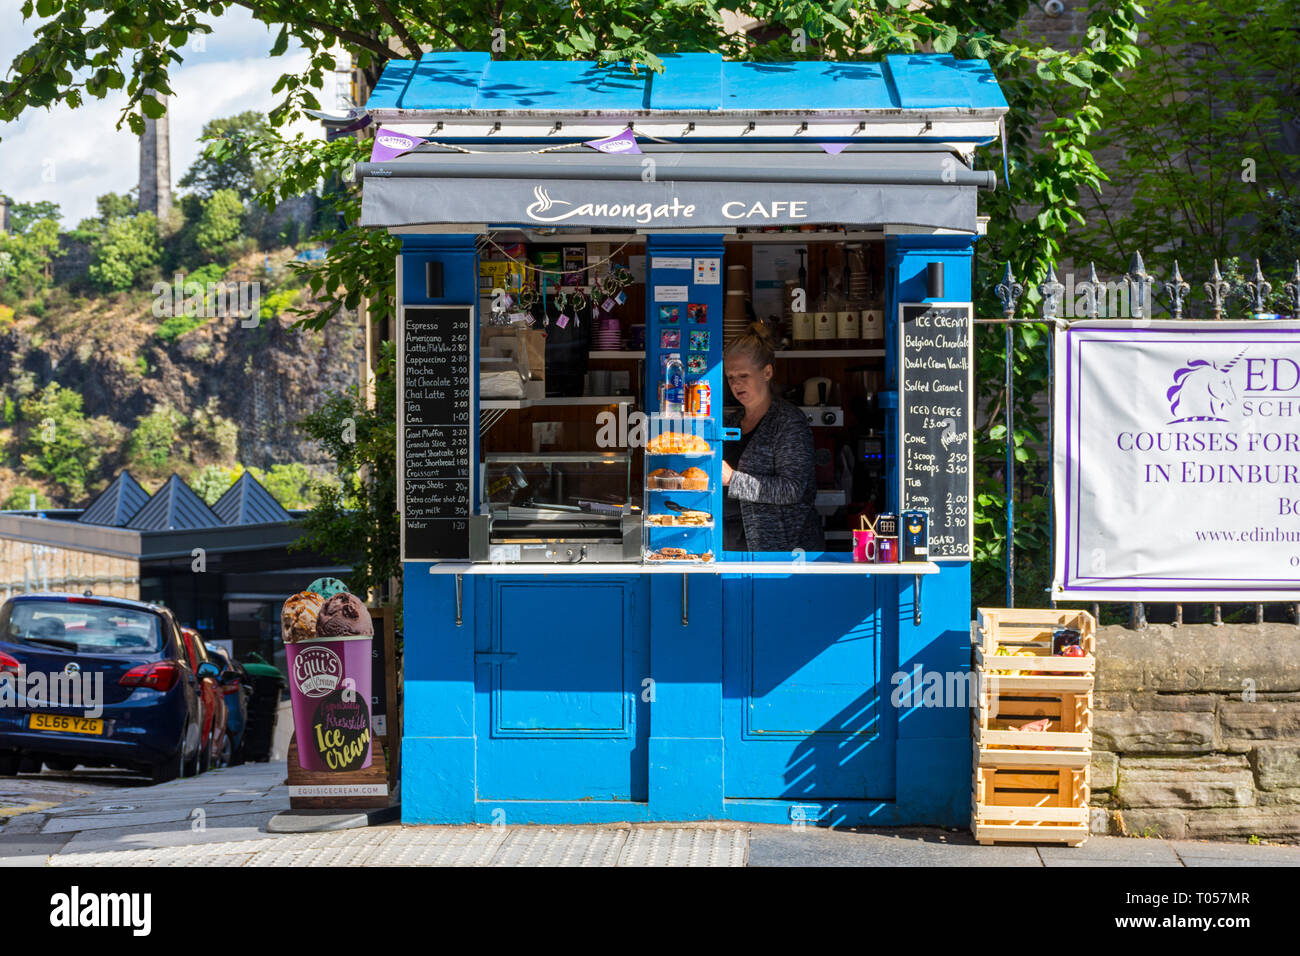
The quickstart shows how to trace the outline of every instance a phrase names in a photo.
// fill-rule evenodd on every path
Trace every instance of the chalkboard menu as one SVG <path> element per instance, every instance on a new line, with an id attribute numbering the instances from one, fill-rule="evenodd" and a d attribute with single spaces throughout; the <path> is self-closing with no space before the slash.
<path id="1" fill-rule="evenodd" d="M 472 341 L 473 308 L 469 306 L 406 306 L 403 311 L 399 347 L 399 504 L 402 522 L 402 559 L 410 562 L 469 558 L 469 517 L 471 510 L 473 470 L 472 411 L 473 366 Z"/>
<path id="2" fill-rule="evenodd" d="M 929 512 L 929 555 L 931 559 L 972 559 L 973 544 L 971 511 L 973 496 L 972 447 L 972 317 L 970 304 L 899 304 L 900 363 L 899 382 L 899 482 L 902 510 L 919 510 Z"/>

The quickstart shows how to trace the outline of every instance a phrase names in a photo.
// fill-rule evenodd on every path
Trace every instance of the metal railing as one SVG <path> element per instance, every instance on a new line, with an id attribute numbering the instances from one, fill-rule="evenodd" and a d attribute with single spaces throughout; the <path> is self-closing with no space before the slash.
<path id="1" fill-rule="evenodd" d="M 1083 309 L 1074 317 L 1087 320 L 1115 316 L 1109 306 L 1118 298 L 1130 319 L 1153 319 L 1157 300 L 1171 320 L 1194 318 L 1223 321 L 1234 299 L 1242 300 L 1249 318 L 1278 316 L 1268 311 L 1274 287 L 1264 275 L 1257 259 L 1253 276 L 1234 284 L 1223 276 L 1216 258 L 1209 278 L 1203 284 L 1208 315 L 1186 316 L 1192 286 L 1183 276 L 1175 259 L 1171 277 L 1162 282 L 1147 272 L 1141 254 L 1136 252 L 1120 282 L 1101 282 L 1091 262 L 1087 279 L 1070 285 Z M 1007 606 L 1015 607 L 1014 524 L 1016 494 L 1015 467 L 1013 344 L 1012 331 L 1016 324 L 1046 324 L 1051 327 L 1070 321 L 1067 316 L 1076 302 L 1063 300 L 1068 287 L 1058 280 L 1054 263 L 1049 265 L 1046 279 L 1037 286 L 1041 299 L 1041 317 L 1015 315 L 1025 290 L 1008 263 L 1002 279 L 993 287 L 1004 313 L 1001 318 L 976 319 L 976 323 L 1005 325 L 1006 353 L 1004 375 L 1006 442 L 1006 528 Z M 1254 604 L 1254 624 L 1264 624 L 1267 617 L 1280 617 L 1300 627 L 1300 602 L 1270 602 Z M 1282 284 L 1282 305 L 1291 318 L 1300 318 L 1300 260 L 1296 260 L 1293 273 Z M 1175 628 L 1185 623 L 1187 603 L 1151 602 Z M 1191 605 L 1195 617 L 1208 617 L 1214 626 L 1224 625 L 1224 602 Z M 1052 338 L 1046 337 L 1049 382 L 1048 449 L 1052 448 L 1053 391 Z M 1128 627 L 1141 630 L 1148 625 L 1147 603 L 1128 604 Z M 1100 620 L 1101 602 L 1091 603 L 1092 614 Z M 1053 474 L 1048 467 L 1046 486 L 1050 495 Z"/>

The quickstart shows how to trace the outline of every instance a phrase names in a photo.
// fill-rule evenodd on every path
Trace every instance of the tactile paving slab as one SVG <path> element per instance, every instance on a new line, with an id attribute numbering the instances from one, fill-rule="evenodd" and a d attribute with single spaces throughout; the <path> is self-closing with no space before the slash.
<path id="1" fill-rule="evenodd" d="M 638 827 L 631 831 L 618 864 L 622 866 L 666 866 L 671 867 L 692 866 L 744 866 L 748 841 L 748 831 L 741 829 L 660 828 Z"/>
<path id="2" fill-rule="evenodd" d="M 745 866 L 749 831 L 740 828 L 688 827 L 527 827 L 417 827 L 385 826 L 311 834 L 291 834 L 269 839 L 194 844 L 147 849 L 64 853 L 48 858 L 52 866 L 353 866 L 376 865 L 436 866 Z"/>

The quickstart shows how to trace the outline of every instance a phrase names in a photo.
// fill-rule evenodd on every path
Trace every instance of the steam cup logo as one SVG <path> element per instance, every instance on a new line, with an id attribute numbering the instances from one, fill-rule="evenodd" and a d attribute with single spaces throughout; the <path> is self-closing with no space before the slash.
<path id="1" fill-rule="evenodd" d="M 553 205 L 572 205 L 568 202 L 561 200 L 552 200 L 544 188 L 540 186 L 536 186 L 533 191 L 535 201 L 526 208 L 527 215 L 531 218 L 540 219 L 539 213 L 547 213 Z"/>
<path id="2" fill-rule="evenodd" d="M 1229 373 L 1244 354 L 1244 349 L 1222 366 L 1200 359 L 1192 360 L 1175 372 L 1173 377 L 1174 385 L 1167 390 L 1166 397 L 1170 404 L 1172 418 L 1169 424 L 1201 421 L 1226 422 L 1223 412 L 1235 403 L 1237 398 Z"/>
<path id="3" fill-rule="evenodd" d="M 322 646 L 304 647 L 297 656 L 294 665 L 294 679 L 300 692 L 307 697 L 323 697 L 334 691 L 340 683 L 343 672 L 342 660 L 332 649 Z"/>

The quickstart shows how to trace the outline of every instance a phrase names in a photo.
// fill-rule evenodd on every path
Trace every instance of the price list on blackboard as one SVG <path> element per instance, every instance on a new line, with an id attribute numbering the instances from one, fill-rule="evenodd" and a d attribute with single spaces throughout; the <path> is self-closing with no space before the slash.
<path id="1" fill-rule="evenodd" d="M 469 521 L 473 476 L 471 417 L 472 393 L 472 308 L 468 306 L 407 306 L 404 311 L 399 370 L 401 427 L 399 472 L 401 484 L 403 561 L 469 559 Z"/>
<path id="2" fill-rule="evenodd" d="M 929 554 L 931 559 L 971 559 L 973 547 L 972 522 L 972 316 L 970 304 L 904 304 L 900 304 L 899 445 L 899 482 L 902 510 L 921 510 L 929 513 Z"/>

